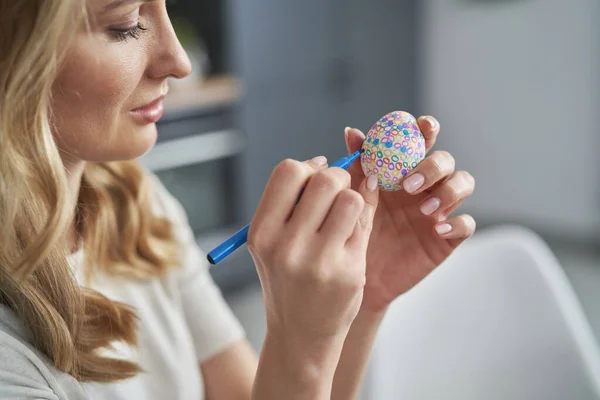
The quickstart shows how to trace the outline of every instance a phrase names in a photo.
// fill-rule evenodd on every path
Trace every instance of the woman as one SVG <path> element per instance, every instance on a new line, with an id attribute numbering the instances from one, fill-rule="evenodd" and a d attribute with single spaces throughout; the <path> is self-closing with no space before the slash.
<path id="1" fill-rule="evenodd" d="M 0 399 L 326 399 L 349 399 L 355 396 L 377 329 L 388 305 L 439 265 L 459 244 L 475 232 L 471 216 L 448 217 L 473 190 L 475 182 L 467 172 L 454 172 L 454 161 L 448 153 L 432 152 L 405 181 L 405 193 L 378 193 L 375 180 L 366 179 L 356 164 L 347 172 L 337 168 L 328 169 L 323 156 L 306 162 L 286 160 L 274 169 L 251 225 L 248 244 L 261 278 L 267 314 L 267 334 L 259 360 L 244 338 L 244 333 L 211 280 L 182 208 L 160 183 L 133 161 L 153 146 L 168 78 L 181 78 L 190 73 L 190 63 L 175 36 L 162 0 L 0 0 Z M 439 131 L 439 124 L 431 116 L 418 119 L 430 149 Z M 355 128 L 345 130 L 348 151 L 359 149 L 365 136 Z M 296 198 L 306 185 L 301 202 L 295 207 Z"/>

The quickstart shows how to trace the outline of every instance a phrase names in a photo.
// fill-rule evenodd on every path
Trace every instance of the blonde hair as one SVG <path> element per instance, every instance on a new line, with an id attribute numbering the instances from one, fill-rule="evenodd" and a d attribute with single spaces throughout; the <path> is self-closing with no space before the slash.
<path id="1" fill-rule="evenodd" d="M 70 374 L 80 381 L 110 382 L 131 377 L 140 371 L 139 366 L 129 361 L 108 358 L 99 351 L 110 346 L 114 340 L 136 345 L 136 320 L 134 311 L 124 304 L 112 301 L 99 293 L 81 286 L 75 279 L 68 262 L 69 253 L 65 236 L 66 230 L 76 217 L 83 240 L 89 277 L 93 266 L 110 274 L 145 279 L 163 274 L 178 263 L 179 249 L 169 222 L 152 214 L 150 181 L 137 162 L 88 163 L 84 172 L 76 214 L 70 201 L 65 169 L 51 131 L 51 90 L 73 34 L 66 31 L 85 22 L 85 0 L 0 0 L 0 303 L 12 309 L 28 330 L 35 346 L 49 357 L 57 368 Z"/>

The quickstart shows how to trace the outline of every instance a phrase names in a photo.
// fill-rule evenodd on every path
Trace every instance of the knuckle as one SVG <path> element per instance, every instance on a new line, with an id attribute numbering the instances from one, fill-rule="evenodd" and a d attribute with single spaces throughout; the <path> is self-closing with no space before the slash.
<path id="1" fill-rule="evenodd" d="M 436 152 L 431 156 L 430 163 L 431 165 L 433 170 L 436 175 L 441 173 L 444 169 L 443 162 L 443 158 L 440 154 L 440 152 Z"/>
<path id="2" fill-rule="evenodd" d="M 270 246 L 269 241 L 265 235 L 261 234 L 262 229 L 260 224 L 253 221 L 250 227 L 248 234 L 247 245 L 249 250 L 257 254 L 263 253 L 269 250 Z"/>
<path id="3" fill-rule="evenodd" d="M 310 286 L 319 288 L 329 286 L 332 279 L 331 274 L 328 270 L 326 266 L 321 263 L 317 262 L 312 262 L 309 267 L 298 268 L 294 269 L 295 273 L 294 278 L 298 283 Z"/>
<path id="4" fill-rule="evenodd" d="M 452 191 L 455 196 L 459 197 L 470 196 L 473 192 L 475 185 L 474 186 L 475 181 L 472 175 L 465 171 L 458 171 L 455 175 L 452 184 Z"/>
<path id="5" fill-rule="evenodd" d="M 253 234 L 251 230 L 248 235 L 247 245 L 249 250 L 252 251 L 259 253 L 266 248 L 266 244 L 263 239 L 259 239 L 260 236 Z"/>
<path id="6" fill-rule="evenodd" d="M 279 163 L 279 164 L 276 168 L 275 173 L 283 179 L 291 179 L 305 174 L 305 169 L 301 162 L 288 158 Z"/>
<path id="7" fill-rule="evenodd" d="M 297 255 L 295 244 L 288 241 L 286 244 L 281 244 L 276 247 L 272 252 L 272 256 L 273 264 L 278 268 L 290 270 L 296 270 L 296 264 L 300 259 Z"/>
<path id="8" fill-rule="evenodd" d="M 475 188 L 475 179 L 473 176 L 473 175 L 466 171 L 464 171 L 466 181 L 467 181 L 472 190 Z"/>
<path id="9" fill-rule="evenodd" d="M 348 289 L 353 292 L 357 292 L 363 290 L 366 284 L 366 275 L 364 274 L 354 274 L 354 276 L 349 280 L 348 285 Z"/>
<path id="10" fill-rule="evenodd" d="M 469 193 L 469 194 L 473 192 L 474 188 L 475 181 L 473 177 L 469 172 L 465 171 L 458 171 L 456 174 L 459 179 L 461 183 L 461 187 L 463 187 L 465 192 Z"/>
<path id="11" fill-rule="evenodd" d="M 455 165 L 455 159 L 453 155 L 447 151 L 442 151 L 442 153 L 446 159 L 448 164 L 452 166 L 452 169 L 454 169 Z"/>
<path id="12" fill-rule="evenodd" d="M 459 179 L 461 183 L 468 183 L 470 179 L 470 174 L 467 172 L 463 170 L 462 170 L 455 172 L 455 176 Z"/>
<path id="13" fill-rule="evenodd" d="M 358 275 L 360 274 L 353 274 L 353 276 L 350 276 L 345 279 L 340 279 L 339 282 L 340 288 L 346 293 L 352 295 L 358 293 L 363 290 L 366 284 L 366 277 L 364 274 Z"/>
<path id="14" fill-rule="evenodd" d="M 463 216 L 463 222 L 465 225 L 465 226 L 469 231 L 474 232 L 476 228 L 476 223 L 475 219 L 471 216 L 470 215 L 467 215 Z"/>
<path id="15" fill-rule="evenodd" d="M 461 196 L 458 192 L 458 188 L 447 184 L 445 188 L 440 188 L 439 192 L 439 197 L 442 203 L 441 208 L 451 205 L 455 203 L 460 200 Z"/>
<path id="16" fill-rule="evenodd" d="M 338 200 L 340 203 L 351 211 L 358 212 L 362 211 L 365 205 L 365 202 L 362 196 L 357 192 L 353 190 L 349 189 L 343 189 L 338 195 Z"/>
<path id="17" fill-rule="evenodd" d="M 329 172 L 329 170 L 324 170 L 326 171 L 319 172 L 312 178 L 310 184 L 311 184 L 320 190 L 339 190 L 341 186 L 339 182 L 334 175 Z"/>
<path id="18" fill-rule="evenodd" d="M 456 173 L 464 182 L 468 184 L 472 184 L 474 183 L 474 179 L 472 175 L 468 172 L 464 170 L 461 170 Z"/>
<path id="19" fill-rule="evenodd" d="M 310 276 L 311 276 L 311 280 L 319 286 L 327 286 L 331 285 L 331 282 L 334 278 L 330 270 L 326 266 L 321 263 L 319 263 L 317 268 L 314 268 L 309 271 L 311 271 Z"/>
<path id="20" fill-rule="evenodd" d="M 290 158 L 286 158 L 280 162 L 276 168 L 278 170 L 289 170 L 295 168 L 297 161 Z"/>
<path id="21" fill-rule="evenodd" d="M 339 181 L 343 187 L 349 187 L 351 182 L 351 177 L 350 173 L 346 170 L 339 168 L 331 168 L 330 171 Z"/>
<path id="22" fill-rule="evenodd" d="M 453 171 L 455 167 L 455 160 L 453 156 L 449 152 L 445 151 L 437 151 L 432 154 L 431 158 L 431 162 L 433 167 L 437 173 L 441 174 L 441 173 Z"/>

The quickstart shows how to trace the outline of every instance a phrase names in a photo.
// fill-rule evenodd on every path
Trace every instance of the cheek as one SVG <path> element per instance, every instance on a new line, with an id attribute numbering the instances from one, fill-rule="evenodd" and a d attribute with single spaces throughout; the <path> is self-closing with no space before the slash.
<path id="1" fill-rule="evenodd" d="M 84 160 L 99 161 L 109 158 L 110 146 L 118 139 L 121 130 L 125 128 L 128 120 L 127 115 L 129 99 L 141 80 L 144 71 L 131 52 L 125 52 L 118 48 L 120 44 L 92 44 L 87 40 L 82 43 L 75 42 L 67 56 L 65 63 L 53 87 L 53 117 L 54 133 L 61 149 Z"/>

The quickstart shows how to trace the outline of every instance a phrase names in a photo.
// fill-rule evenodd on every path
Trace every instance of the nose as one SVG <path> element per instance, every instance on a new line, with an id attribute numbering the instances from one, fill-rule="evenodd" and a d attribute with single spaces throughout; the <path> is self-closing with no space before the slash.
<path id="1" fill-rule="evenodd" d="M 189 75 L 192 70 L 191 62 L 186 52 L 179 41 L 167 14 L 162 15 L 161 28 L 156 30 L 157 34 L 155 42 L 154 40 L 155 47 L 150 49 L 151 54 L 152 54 L 147 72 L 149 77 L 155 79 L 163 79 L 168 77 L 183 78 Z"/>

